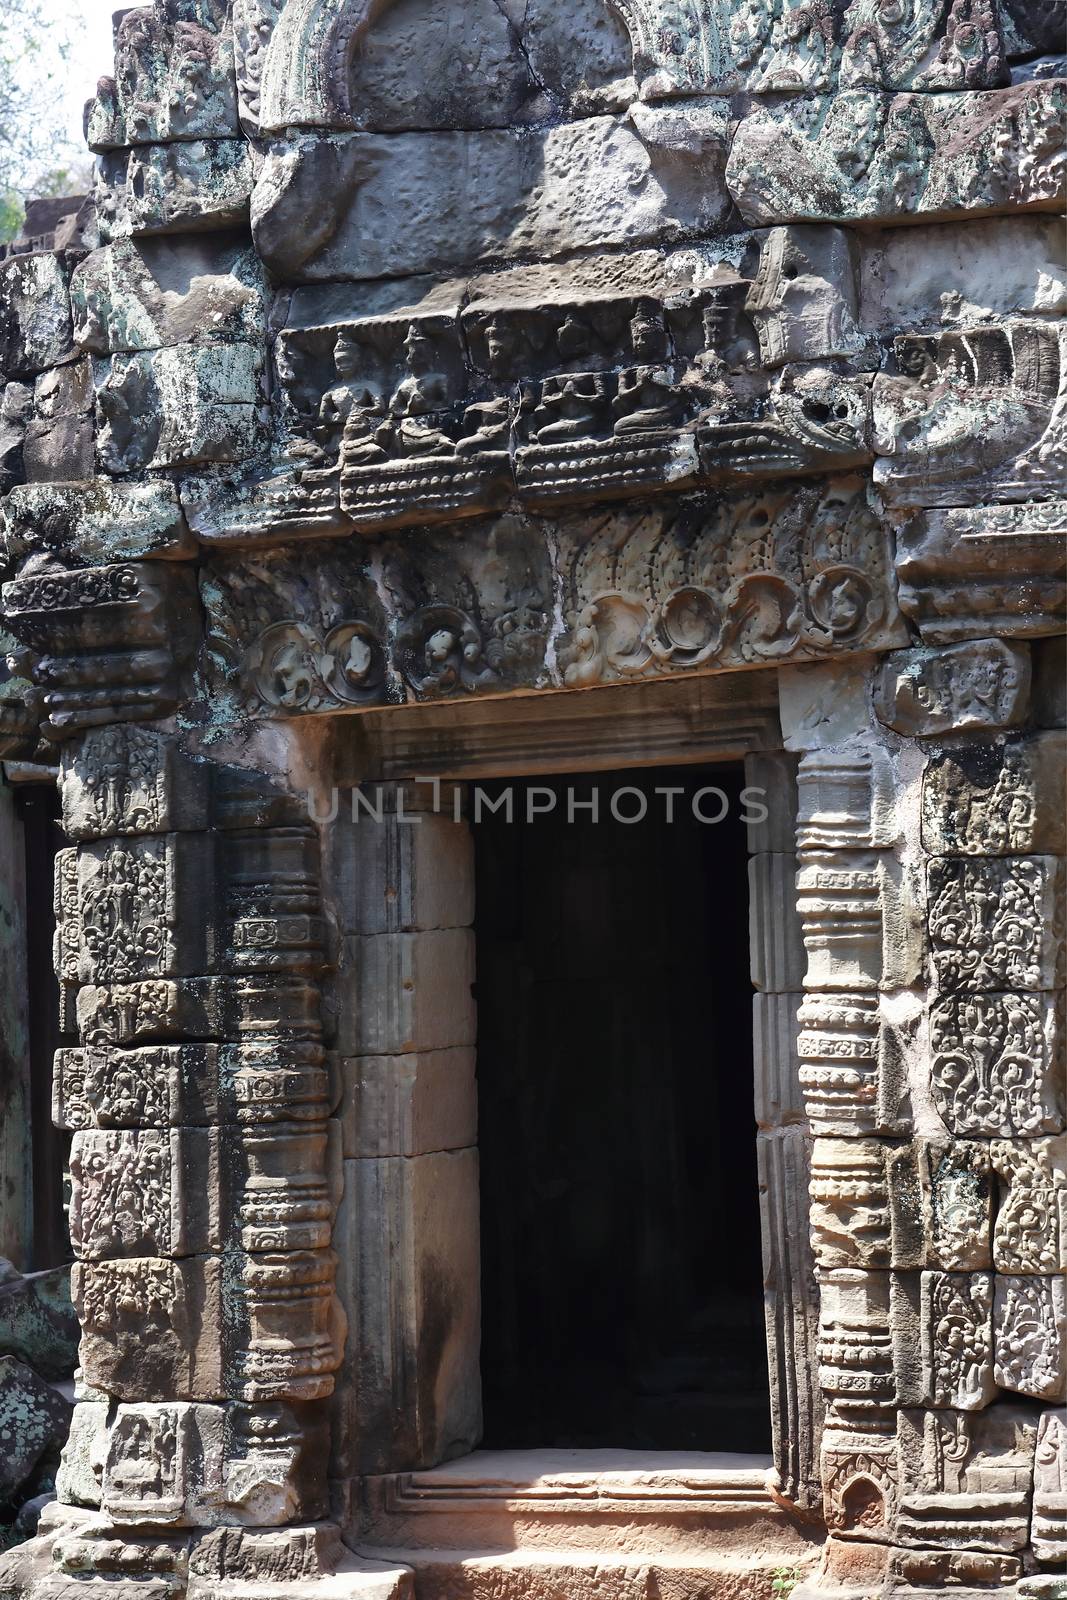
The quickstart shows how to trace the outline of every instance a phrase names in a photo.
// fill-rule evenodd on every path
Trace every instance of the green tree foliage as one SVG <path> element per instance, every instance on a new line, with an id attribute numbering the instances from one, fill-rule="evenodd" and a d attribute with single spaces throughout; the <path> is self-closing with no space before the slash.
<path id="1" fill-rule="evenodd" d="M 0 0 L 0 242 L 14 237 L 22 223 L 23 197 L 70 192 L 84 185 L 83 164 L 65 134 L 62 121 L 62 100 L 73 29 L 60 0 Z"/>

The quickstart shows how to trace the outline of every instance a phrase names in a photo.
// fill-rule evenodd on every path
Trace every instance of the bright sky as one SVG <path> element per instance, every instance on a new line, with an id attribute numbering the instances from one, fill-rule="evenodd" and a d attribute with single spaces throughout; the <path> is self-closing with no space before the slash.
<path id="1" fill-rule="evenodd" d="M 83 148 L 82 121 L 84 102 L 94 94 L 98 78 L 113 71 L 111 14 L 120 7 L 121 0 L 47 0 L 48 10 L 54 13 L 61 28 L 70 17 L 69 34 L 72 46 L 66 68 L 66 89 L 63 95 L 63 119 L 68 137 L 77 148 Z"/>

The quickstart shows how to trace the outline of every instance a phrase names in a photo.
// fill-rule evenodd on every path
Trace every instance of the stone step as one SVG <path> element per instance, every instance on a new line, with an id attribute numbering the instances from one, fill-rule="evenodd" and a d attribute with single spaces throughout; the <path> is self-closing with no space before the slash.
<path id="1" fill-rule="evenodd" d="M 683 1554 L 685 1559 L 758 1551 L 773 1556 L 772 1566 L 806 1554 L 812 1532 L 768 1491 L 769 1458 L 721 1453 L 610 1450 L 478 1451 L 430 1470 L 374 1476 L 364 1480 L 358 1543 L 361 1549 L 496 1552 L 535 1550 L 593 1551 L 602 1559 L 621 1554 L 631 1559 Z"/>
<path id="2" fill-rule="evenodd" d="M 521 1551 L 492 1555 L 443 1550 L 390 1553 L 414 1568 L 416 1600 L 774 1600 L 782 1580 L 800 1581 L 814 1569 L 815 1553 L 791 1561 L 770 1553 L 746 1557 L 699 1555 L 628 1556 L 612 1550 Z"/>

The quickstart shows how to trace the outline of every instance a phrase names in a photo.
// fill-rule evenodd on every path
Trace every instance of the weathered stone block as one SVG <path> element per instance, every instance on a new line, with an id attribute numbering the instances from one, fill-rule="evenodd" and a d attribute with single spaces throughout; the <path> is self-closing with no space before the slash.
<path id="1" fill-rule="evenodd" d="M 944 1586 L 975 1597 L 997 1593 L 1019 1594 L 1023 1591 L 1010 1588 L 1023 1571 L 1020 1557 L 1009 1554 L 995 1554 L 983 1551 L 931 1549 L 921 1550 L 893 1549 L 889 1565 L 890 1577 L 896 1581 L 889 1593 L 929 1592 L 924 1587 L 930 1585 L 939 1590 Z"/>
<path id="2" fill-rule="evenodd" d="M 329 1249 L 274 1253 L 191 1257 L 178 1260 L 143 1258 L 77 1263 L 72 1271 L 73 1296 L 83 1328 L 80 1358 L 84 1382 L 120 1399 L 136 1401 L 148 1394 L 207 1401 L 235 1398 L 250 1402 L 317 1400 L 330 1394 L 343 1343 L 344 1319 L 332 1294 L 335 1258 Z"/>
<path id="3" fill-rule="evenodd" d="M 724 217 L 729 203 L 720 175 L 725 157 L 726 106 L 714 101 L 688 108 L 634 108 L 627 119 L 595 117 L 517 136 L 511 130 L 423 134 L 307 136 L 269 147 L 256 183 L 252 206 L 253 237 L 266 265 L 282 279 L 312 281 L 336 278 L 369 279 L 443 270 L 496 257 L 555 257 L 572 250 L 675 238 L 713 225 Z M 318 207 L 318 227 L 309 231 L 302 223 L 310 204 Z"/>
<path id="4" fill-rule="evenodd" d="M 3 514 L 5 547 L 9 560 L 18 564 L 33 554 L 47 554 L 74 566 L 93 566 L 127 560 L 188 557 L 194 553 L 195 543 L 188 529 L 172 484 L 159 480 L 140 483 L 113 483 L 104 478 L 80 482 L 15 486 L 5 499 Z"/>
<path id="5" fill-rule="evenodd" d="M 1067 615 L 1067 584 L 1064 579 L 1064 558 L 1067 547 L 1067 504 L 1060 498 L 1036 498 L 1028 503 L 949 507 L 913 512 L 898 527 L 897 560 L 901 610 L 916 623 L 925 643 L 944 644 L 995 637 L 1028 638 L 1063 632 Z M 1013 498 L 1055 494 L 1054 451 L 1036 457 Z M 951 484 L 945 493 L 950 497 L 956 492 Z"/>
<path id="6" fill-rule="evenodd" d="M 339 1289 L 349 1316 L 348 1357 L 340 1396 L 337 1445 L 342 1472 L 355 1474 L 429 1466 L 472 1449 L 482 1427 L 478 1359 L 480 1317 L 477 1176 L 477 1151 L 470 1149 L 417 1156 L 345 1161 L 345 1193 L 335 1235 L 340 1260 Z M 382 1367 L 382 1353 L 392 1352 L 387 1370 Z"/>
<path id="7" fill-rule="evenodd" d="M 1042 853 L 1063 855 L 1067 846 L 1065 775 L 1067 768 L 1067 742 L 1062 734 L 1051 732 L 1033 738 L 965 747 L 933 758 L 923 777 L 922 844 L 932 854 L 992 855 Z"/>
<path id="8" fill-rule="evenodd" d="M 102 243 L 117 241 L 125 237 L 229 229 L 246 223 L 252 186 L 252 163 L 250 147 L 244 139 L 208 139 L 142 146 L 100 158 L 101 182 L 96 193 Z"/>
<path id="9" fill-rule="evenodd" d="M 757 1122 L 763 1129 L 804 1120 L 806 1103 L 802 1097 L 797 1035 L 799 1006 L 804 996 L 798 992 L 770 993 L 758 993 L 753 996 L 753 1056 L 755 1080 L 754 1106 Z M 820 1132 L 837 1131 L 829 1128 L 819 1128 Z"/>
<path id="10" fill-rule="evenodd" d="M 819 1300 L 809 1236 L 806 1200 L 810 1168 L 811 1141 L 805 1129 L 796 1125 L 757 1135 L 757 1149 L 764 1270 L 764 1305 L 771 1393 L 771 1426 L 776 1487 L 794 1503 L 815 1510 L 822 1500 L 818 1458 L 819 1439 L 824 1407 L 817 1368 L 820 1357 L 818 1338 Z"/>
<path id="11" fill-rule="evenodd" d="M 1024 1548 L 1028 1539 L 1037 1425 L 1035 1413 L 1027 1408 L 998 1403 L 979 1413 L 901 1411 L 898 1426 L 900 1504 L 894 1536 L 902 1545 L 950 1549 L 967 1548 L 1007 1553 Z"/>
<path id="12" fill-rule="evenodd" d="M 822 1268 L 860 1267 L 867 1268 L 889 1268 L 891 1261 L 891 1232 L 886 1162 L 887 1146 L 875 1139 L 816 1138 L 813 1147 L 811 1185 L 811 1231 L 815 1263 Z"/>
<path id="13" fill-rule="evenodd" d="M 1037 727 L 1048 729 L 1067 729 L 1067 637 L 1061 636 L 1037 641 L 1032 645 L 1034 679 L 1033 720 Z"/>
<path id="14" fill-rule="evenodd" d="M 1067 1427 L 1060 1407 L 1043 1412 L 1039 1422 L 1035 1460 L 1032 1537 L 1035 1554 L 1041 1562 L 1062 1563 L 1067 1559 Z"/>
<path id="15" fill-rule="evenodd" d="M 809 752 L 801 758 L 797 775 L 798 802 L 796 840 L 799 851 L 884 848 L 895 843 L 898 834 L 893 805 L 894 777 L 887 753 L 877 747 L 858 745 Z"/>
<path id="16" fill-rule="evenodd" d="M 72 1294 L 82 1327 L 80 1362 L 84 1382 L 120 1399 L 138 1400 L 146 1394 L 221 1400 L 226 1395 L 220 1334 L 223 1324 L 221 1261 L 212 1258 L 175 1261 L 156 1258 L 74 1264 L 72 1271 Z"/>
<path id="17" fill-rule="evenodd" d="M 1002 1388 L 1043 1400 L 1067 1400 L 1067 1285 L 1062 1277 L 1008 1276 L 998 1274 L 995 1281 L 994 1336 L 996 1383 Z"/>
<path id="18" fill-rule="evenodd" d="M 150 720 L 171 714 L 184 687 L 198 625 L 194 573 L 172 563 L 130 562 L 19 578 L 3 586 L 3 602 L 11 633 L 39 652 L 31 669 L 46 714 L 41 726 L 46 737 L 62 739 L 84 727 L 99 726 L 104 721 Z"/>
<path id="19" fill-rule="evenodd" d="M 885 503 L 896 506 L 983 505 L 994 538 L 978 540 L 983 560 L 967 539 L 952 552 L 959 572 L 972 564 L 987 573 L 997 552 L 995 536 L 1021 532 L 1020 518 L 998 517 L 991 502 L 1057 492 L 1061 484 L 1054 466 L 1061 390 L 1067 385 L 1067 342 L 1059 329 L 1045 322 L 1012 321 L 1001 325 L 953 328 L 934 336 L 903 335 L 894 342 L 893 370 L 878 373 L 872 389 L 871 424 L 875 452 L 874 480 Z M 917 574 L 934 554 L 929 536 L 938 524 L 919 521 L 902 547 L 905 563 L 913 562 Z M 983 428 L 972 444 L 966 437 L 964 418 L 979 406 L 983 413 Z M 1035 551 L 1031 518 L 1028 556 L 1041 555 Z M 1014 539 L 1022 554 L 1024 540 Z M 941 578 L 946 564 L 942 547 Z"/>
<path id="20" fill-rule="evenodd" d="M 877 996 L 861 993 L 805 994 L 795 1019 L 799 1032 L 795 1045 L 801 1061 L 799 1078 L 805 1112 L 816 1135 L 864 1134 L 876 1131 L 879 1124 L 880 1028 Z"/>
<path id="21" fill-rule="evenodd" d="M 993 1275 L 987 1272 L 949 1273 L 927 1271 L 917 1275 L 894 1275 L 892 1304 L 895 1359 L 900 1403 L 966 1412 L 981 1411 L 996 1397 L 993 1361 Z"/>
<path id="22" fill-rule="evenodd" d="M 346 973 L 342 980 L 352 1001 L 343 1005 L 337 1047 L 347 1055 L 382 1055 L 473 1045 L 476 1032 L 475 1007 L 471 989 L 474 979 L 474 935 L 468 928 L 350 937 L 344 943 Z"/>
<path id="23" fill-rule="evenodd" d="M 884 1543 L 889 1539 L 895 1518 L 898 1492 L 897 1483 L 896 1444 L 891 1428 L 874 1422 L 865 1427 L 861 1420 L 854 1426 L 831 1419 L 823 1432 L 820 1454 L 820 1462 L 824 1492 L 824 1517 L 829 1530 L 847 1535 L 850 1540 L 866 1540 Z"/>
<path id="24" fill-rule="evenodd" d="M 70 1297 L 70 1269 L 66 1265 L 13 1278 L 0 1284 L 0 1353 L 13 1355 L 29 1363 L 39 1375 L 49 1380 L 66 1379 L 77 1364 L 78 1326 Z"/>
<path id="25" fill-rule="evenodd" d="M 5 378 L 31 376 L 70 359 L 73 353 L 69 284 L 74 258 L 62 253 L 41 252 L 27 255 L 14 255 L 0 263 L 0 372 Z"/>
<path id="26" fill-rule="evenodd" d="M 210 915 L 216 879 L 215 839 L 209 834 L 156 835 L 123 843 L 90 843 L 58 855 L 56 871 L 57 912 L 56 969 L 62 980 L 96 984 L 190 975 L 211 971 L 216 964 L 219 942 L 217 918 Z"/>
<path id="27" fill-rule="evenodd" d="M 232 30 L 219 27 L 211 6 L 203 6 L 175 16 L 151 7 L 118 19 L 115 29 L 115 76 L 99 83 L 96 98 L 86 107 L 86 138 L 91 148 L 99 150 L 114 146 L 174 140 L 232 136 L 239 134 Z"/>
<path id="28" fill-rule="evenodd" d="M 223 1224 L 219 1211 L 218 1145 L 210 1129 L 176 1129 L 172 1130 L 87 1130 L 74 1133 L 70 1157 L 71 1180 L 70 1225 L 72 1247 L 80 1260 L 133 1256 L 186 1256 L 220 1247 Z"/>
<path id="29" fill-rule="evenodd" d="M 800 921 L 794 910 L 797 858 L 791 853 L 766 852 L 752 856 L 748 864 L 750 964 L 753 986 L 765 993 L 796 992 L 804 982 L 805 954 Z"/>
<path id="30" fill-rule="evenodd" d="M 864 735 L 868 729 L 867 689 L 867 669 L 863 663 L 827 663 L 784 668 L 778 673 L 783 739 L 786 749 L 795 752 L 813 751 L 849 743 Z"/>
<path id="31" fill-rule="evenodd" d="M 77 1030 L 89 1045 L 140 1044 L 148 1040 L 218 1039 L 233 1035 L 235 1031 L 287 1040 L 320 1040 L 322 1033 L 319 988 L 302 976 L 251 974 L 237 978 L 203 977 L 82 986 L 76 993 Z"/>
<path id="32" fill-rule="evenodd" d="M 56 1481 L 57 1498 L 64 1504 L 97 1509 L 100 1504 L 102 1475 L 107 1443 L 107 1422 L 109 1405 L 107 1401 L 78 1399 L 75 1403 Z"/>
<path id="33" fill-rule="evenodd" d="M 822 1270 L 819 1280 L 819 1385 L 832 1400 L 837 1413 L 846 1415 L 866 1408 L 886 1409 L 897 1399 L 898 1376 L 894 1369 L 889 1273 L 851 1269 Z"/>
<path id="34" fill-rule="evenodd" d="M 991 730 L 1016 726 L 1024 720 L 1029 703 L 1031 664 L 1027 647 L 990 639 L 972 643 L 890 653 L 881 663 L 875 676 L 874 709 L 878 719 L 898 733 L 911 736 L 928 736 L 981 729 Z"/>
<path id="35" fill-rule="evenodd" d="M 437 815 L 405 806 L 401 815 L 383 810 L 388 800 L 371 786 L 366 798 L 378 811 L 373 815 L 358 811 L 351 823 L 346 819 L 338 823 L 331 838 L 337 898 L 344 928 L 361 935 L 420 931 L 470 926 L 474 917 L 473 841 L 467 825 L 454 822 L 449 814 Z"/>
<path id="36" fill-rule="evenodd" d="M 1063 187 L 1052 130 L 1062 115 L 1062 87 L 1055 83 L 1029 83 L 995 92 L 894 96 L 857 89 L 819 100 L 759 108 L 742 120 L 731 146 L 725 179 L 745 221 L 754 226 L 793 221 L 892 220 L 903 213 L 928 217 L 996 213 L 1007 206 L 1054 209 Z"/>
<path id="37" fill-rule="evenodd" d="M 91 371 L 85 360 L 71 362 L 38 375 L 34 387 L 33 409 L 26 425 L 23 443 L 23 468 L 29 483 L 87 479 L 93 472 L 93 432 Z"/>
<path id="38" fill-rule="evenodd" d="M 238 1407 L 176 1403 L 119 1404 L 108 1426 L 102 1478 L 101 1508 L 115 1524 L 184 1527 L 270 1524 L 312 1518 L 324 1512 L 314 1457 L 326 1447 L 326 1417 L 315 1412 L 294 1415 L 282 1406 L 269 1408 L 259 1417 Z"/>
<path id="39" fill-rule="evenodd" d="M 39 1462 L 48 1454 L 57 1454 L 66 1434 L 71 1414 L 71 1405 L 29 1366 L 11 1356 L 0 1356 L 0 1502 L 18 1502 L 18 1491 L 31 1477 Z"/>
<path id="40" fill-rule="evenodd" d="M 212 779 L 218 772 L 211 764 L 187 757 L 171 739 L 144 728 L 118 726 L 87 732 L 78 741 L 67 744 L 61 753 L 59 785 L 65 834 L 73 840 L 88 840 L 117 835 L 150 834 L 207 829 L 211 820 Z"/>
<path id="41" fill-rule="evenodd" d="M 808 960 L 803 986 L 813 990 L 858 990 L 902 987 L 914 982 L 920 967 L 920 937 L 913 897 L 908 894 L 901 864 L 887 851 L 836 850 L 801 853 L 797 875 L 797 902 Z"/>
<path id="42" fill-rule="evenodd" d="M 145 350 L 194 342 L 257 340 L 265 336 L 268 296 L 262 265 L 246 241 L 239 236 L 197 236 L 119 241 L 93 252 L 75 268 L 70 284 L 75 345 L 100 357 L 122 351 Z"/>
<path id="43" fill-rule="evenodd" d="M 1067 1270 L 1067 1135 L 1022 1141 L 994 1140 L 991 1146 L 991 1163 L 1000 1180 L 1001 1192 L 993 1236 L 993 1261 L 998 1271 L 1017 1274 L 1026 1273 L 1040 1274 Z"/>
<path id="44" fill-rule="evenodd" d="M 915 226 L 880 230 L 861 241 L 860 320 L 863 328 L 891 336 L 903 329 L 930 329 L 1031 312 L 1055 315 L 1067 310 L 1067 276 L 1054 220 L 1040 215 L 986 219 L 974 224 Z"/>
<path id="45" fill-rule="evenodd" d="M 948 1130 L 956 1135 L 1009 1136 L 1060 1132 L 1064 1124 L 1063 1014 L 1056 996 L 1016 994 L 951 995 L 936 1002 L 930 1010 L 930 1081 L 934 1102 Z"/>
<path id="46" fill-rule="evenodd" d="M 843 228 L 799 227 L 771 229 L 760 241 L 760 259 L 756 278 L 746 298 L 745 309 L 757 328 L 762 364 L 770 369 L 789 361 L 806 361 L 863 355 L 866 342 L 857 325 L 858 253 L 855 242 Z"/>
<path id="47" fill-rule="evenodd" d="M 746 756 L 744 765 L 746 792 L 751 801 L 750 815 L 754 819 L 747 822 L 747 845 L 750 855 L 766 852 L 791 853 L 795 846 L 795 821 L 797 809 L 796 775 L 797 761 L 795 756 L 779 751 L 757 751 Z M 758 807 L 768 813 L 760 819 Z"/>
<path id="48" fill-rule="evenodd" d="M 136 352 L 94 361 L 99 462 L 104 471 L 122 473 L 144 468 L 243 461 L 255 454 L 259 445 L 262 354 L 255 345 L 243 342 L 177 346 L 150 352 Z"/>
<path id="49" fill-rule="evenodd" d="M 892 1224 L 893 1266 L 901 1269 L 934 1266 L 953 1272 L 991 1267 L 991 1240 L 993 1188 L 987 1144 L 975 1141 L 936 1142 L 918 1138 L 910 1143 L 887 1147 L 887 1170 Z"/>
<path id="50" fill-rule="evenodd" d="M 347 1059 L 342 1066 L 342 1099 L 339 1113 L 343 1128 L 345 1157 L 370 1158 L 419 1155 L 474 1146 L 477 1140 L 477 1103 L 474 1050 L 467 1048 L 422 1051 L 390 1056 L 364 1056 Z"/>
<path id="51" fill-rule="evenodd" d="M 973 859 L 937 858 L 928 864 L 928 947 L 931 975 L 939 991 L 975 991 L 1055 989 L 1064 955 L 1061 929 L 1063 870 L 1056 858 L 1038 856 Z"/>

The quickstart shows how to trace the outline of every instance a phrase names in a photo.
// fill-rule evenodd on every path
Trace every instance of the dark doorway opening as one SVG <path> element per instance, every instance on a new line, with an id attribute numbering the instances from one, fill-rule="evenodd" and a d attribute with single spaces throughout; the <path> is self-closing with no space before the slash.
<path id="1" fill-rule="evenodd" d="M 486 1446 L 769 1451 L 770 1428 L 753 1103 L 746 855 L 742 772 L 717 768 L 594 774 L 481 786 L 501 809 L 490 815 L 474 791 L 483 1324 L 482 1367 Z M 599 820 L 579 806 L 598 791 Z M 622 816 L 647 815 L 631 824 L 612 818 L 611 797 Z"/>

